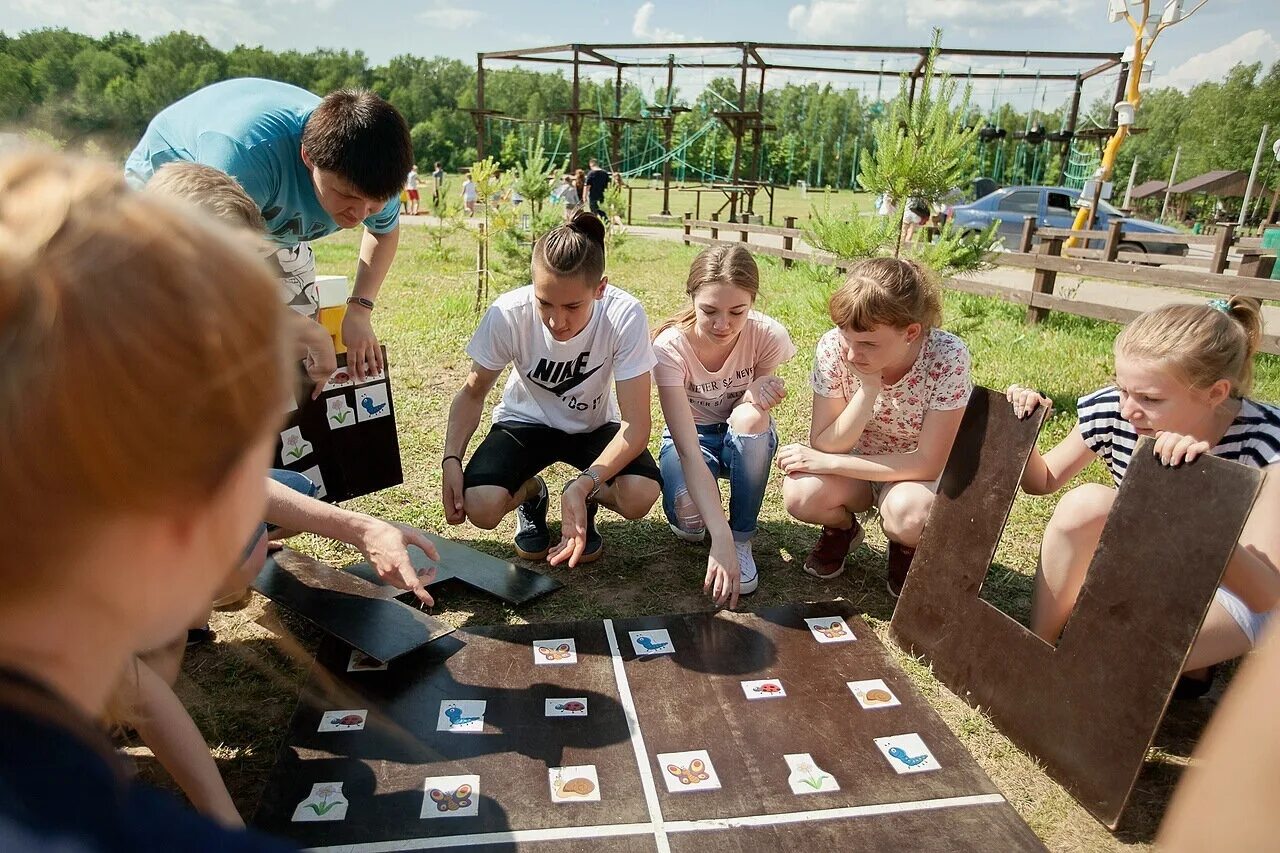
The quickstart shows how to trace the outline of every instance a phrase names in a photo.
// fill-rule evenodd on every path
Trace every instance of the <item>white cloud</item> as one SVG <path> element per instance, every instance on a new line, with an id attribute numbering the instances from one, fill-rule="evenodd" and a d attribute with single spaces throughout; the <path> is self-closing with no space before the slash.
<path id="1" fill-rule="evenodd" d="M 261 9 L 247 0 L 223 0 L 201 3 L 174 3 L 167 0 L 11 0 L 13 7 L 41 22 L 41 26 L 62 26 L 88 35 L 101 36 L 113 31 L 128 31 L 148 39 L 176 30 L 185 30 L 205 37 L 218 46 L 229 47 L 239 42 L 257 42 L 274 32 L 284 16 L 276 14 L 264 15 Z"/>
<path id="2" fill-rule="evenodd" d="M 1093 20 L 1103 20 L 1094 0 L 924 0 L 901 0 L 897 3 L 886 3 L 879 0 L 814 0 L 810 3 L 795 5 L 789 11 L 787 21 L 790 29 L 803 37 L 827 42 L 850 39 L 861 42 L 885 41 L 885 37 L 868 38 L 868 26 L 902 28 L 914 39 L 927 38 L 933 26 L 943 27 L 952 35 L 959 32 L 968 36 L 988 35 L 1001 32 L 1012 26 L 1059 27 L 1079 28 L 1092 12 L 1097 12 Z"/>
<path id="3" fill-rule="evenodd" d="M 654 2 L 645 2 L 636 10 L 632 24 L 632 35 L 649 41 L 664 42 L 689 41 L 689 37 L 677 32 L 663 28 L 654 25 L 652 20 L 656 9 Z"/>
<path id="4" fill-rule="evenodd" d="M 1222 79 L 1235 64 L 1262 62 L 1265 70 L 1273 63 L 1280 59 L 1280 42 L 1264 29 L 1255 29 L 1213 49 L 1194 55 L 1167 73 L 1153 75 L 1153 87 L 1172 87 L 1187 89 L 1200 82 Z"/>
<path id="5" fill-rule="evenodd" d="M 434 6 L 423 11 L 418 14 L 418 19 L 429 25 L 443 30 L 456 31 L 473 27 L 487 17 L 485 13 L 474 9 L 447 5 L 438 1 Z"/>

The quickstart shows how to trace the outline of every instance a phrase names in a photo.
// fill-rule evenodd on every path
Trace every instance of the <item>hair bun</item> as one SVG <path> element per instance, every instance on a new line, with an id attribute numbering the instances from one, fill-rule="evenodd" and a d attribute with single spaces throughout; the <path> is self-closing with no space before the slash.
<path id="1" fill-rule="evenodd" d="M 603 248 L 605 244 L 606 230 L 603 221 L 594 214 L 580 209 L 566 224 L 573 230 L 584 235 Z"/>

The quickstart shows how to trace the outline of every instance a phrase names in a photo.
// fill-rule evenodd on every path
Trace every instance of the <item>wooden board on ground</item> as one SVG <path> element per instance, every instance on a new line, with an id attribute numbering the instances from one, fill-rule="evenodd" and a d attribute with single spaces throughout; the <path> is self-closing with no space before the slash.
<path id="1" fill-rule="evenodd" d="M 427 533 L 427 537 L 435 544 L 440 555 L 436 578 L 429 587 L 454 580 L 496 597 L 513 606 L 522 605 L 538 597 L 561 588 L 563 584 L 558 580 L 489 555 L 455 541 Z M 370 563 L 359 563 L 348 567 L 347 571 L 375 584 L 384 584 Z M 420 550 L 412 549 L 410 555 L 414 567 L 422 571 L 433 564 Z M 411 592 L 395 589 L 396 597 L 412 596 Z"/>
<path id="2" fill-rule="evenodd" d="M 358 384 L 346 367 L 346 352 L 337 355 L 339 367 L 319 398 L 312 401 L 313 384 L 306 380 L 298 387 L 297 409 L 289 412 L 272 463 L 273 467 L 285 468 L 308 476 L 321 490 L 317 496 L 333 503 L 376 492 L 403 482 L 389 367 L 383 377 Z M 383 346 L 383 358 L 386 365 L 386 350 Z"/>
<path id="3" fill-rule="evenodd" d="M 891 848 L 904 845 L 951 850 L 1039 850 L 1044 849 L 846 601 L 776 607 L 756 615 L 721 613 L 467 629 L 377 671 L 347 672 L 350 650 L 329 640 L 322 647 L 252 824 L 311 846 L 334 850 L 367 843 L 381 849 L 633 850 L 756 849 Z M 859 685 L 861 702 L 847 683 L 878 679 L 882 684 Z"/>
<path id="4" fill-rule="evenodd" d="M 269 556 L 252 587 L 262 595 L 302 616 L 328 633 L 380 662 L 387 662 L 453 632 L 453 628 L 446 623 L 395 599 L 393 588 L 375 585 L 289 549 L 285 549 Z"/>
<path id="5" fill-rule="evenodd" d="M 1002 393 L 975 388 L 892 621 L 892 636 L 905 648 L 930 660 L 936 676 L 961 697 L 985 711 L 1006 736 L 1044 762 L 1046 770 L 1102 822 L 1115 829 L 1183 666 L 1259 488 L 1259 471 L 1207 456 L 1177 470 L 1160 466 L 1146 437 L 1135 450 L 1076 606 L 1055 648 L 979 597 L 1044 413 L 1020 422 Z"/>

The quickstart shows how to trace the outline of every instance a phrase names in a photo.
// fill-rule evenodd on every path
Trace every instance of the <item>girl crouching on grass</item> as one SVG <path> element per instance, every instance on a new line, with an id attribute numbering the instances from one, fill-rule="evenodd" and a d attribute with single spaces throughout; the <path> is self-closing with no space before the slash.
<path id="1" fill-rule="evenodd" d="M 779 322 L 753 309 L 759 288 L 759 270 L 750 252 L 741 246 L 707 248 L 693 260 L 686 285 L 690 306 L 658 327 L 653 348 L 657 361 L 653 373 L 666 423 L 660 453 L 663 507 L 673 534 L 682 539 L 699 543 L 710 532 L 711 544 L 704 587 L 717 604 L 736 606 L 738 596 L 755 592 L 759 579 L 751 548 L 777 442 L 777 432 L 769 411 L 786 396 L 785 384 L 773 372 L 796 353 L 788 332 Z M 717 479 L 730 481 L 729 513 L 726 519 Z"/>
<path id="2" fill-rule="evenodd" d="M 803 565 L 807 573 L 826 580 L 842 574 L 846 557 L 865 536 L 856 515 L 877 506 L 888 545 L 887 586 L 894 597 L 900 593 L 972 389 L 969 353 L 961 339 L 938 328 L 941 318 L 940 291 L 928 270 L 915 262 L 890 258 L 860 261 L 829 301 L 829 314 L 836 327 L 819 339 L 812 376 L 813 412 L 809 446 L 794 444 L 780 448 L 776 465 L 787 474 L 782 487 L 786 508 L 798 520 L 822 525 L 821 537 Z"/>
<path id="3" fill-rule="evenodd" d="M 1171 305 L 1142 314 L 1123 330 L 1115 341 L 1115 383 L 1078 400 L 1079 423 L 1063 441 L 1043 456 L 1034 449 L 1021 482 L 1023 490 L 1034 495 L 1053 494 L 1096 459 L 1101 459 L 1119 488 L 1140 435 L 1156 437 L 1154 452 L 1166 466 L 1188 463 L 1205 453 L 1266 470 L 1264 484 L 1185 666 L 1192 677 L 1181 685 L 1183 696 L 1207 690 L 1210 679 L 1193 671 L 1242 655 L 1253 647 L 1269 614 L 1280 602 L 1280 479 L 1275 470 L 1280 459 L 1280 407 L 1249 399 L 1253 356 L 1262 334 L 1260 306 L 1256 300 L 1239 298 L 1200 305 Z M 1045 532 L 1032 600 L 1031 629 L 1047 642 L 1056 643 L 1075 604 L 1117 489 L 1089 482 L 1068 491 L 1059 502 Z M 1016 412 L 1023 417 L 1051 402 L 1034 390 L 1013 384 L 1007 394 Z M 1160 567 L 1134 567 L 1158 572 Z"/>

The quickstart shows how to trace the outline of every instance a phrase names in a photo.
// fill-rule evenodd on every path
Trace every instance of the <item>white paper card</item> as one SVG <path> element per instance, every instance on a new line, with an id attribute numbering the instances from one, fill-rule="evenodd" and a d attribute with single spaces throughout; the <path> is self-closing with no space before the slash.
<path id="1" fill-rule="evenodd" d="M 352 650 L 346 672 L 384 671 L 388 668 L 388 664 L 384 662 L 380 662 L 373 658 L 357 650 Z"/>
<path id="2" fill-rule="evenodd" d="M 533 643 L 534 664 L 544 665 L 549 664 L 577 664 L 576 643 L 573 638 L 561 638 L 537 641 Z"/>
<path id="3" fill-rule="evenodd" d="M 391 412 L 388 399 L 388 390 L 385 383 L 360 387 L 356 392 L 358 420 L 362 422 L 388 416 Z"/>
<path id="4" fill-rule="evenodd" d="M 455 776 L 427 777 L 424 783 L 424 800 L 420 814 L 420 818 L 465 817 L 478 815 L 479 793 L 479 775 L 459 775 Z"/>
<path id="5" fill-rule="evenodd" d="M 867 709 L 892 707 L 901 705 L 899 699 L 888 687 L 882 679 L 872 679 L 846 683 L 862 708 Z"/>
<path id="6" fill-rule="evenodd" d="M 364 729 L 368 713 L 367 709 L 358 709 L 354 710 L 338 710 L 326 711 L 323 715 L 318 728 L 318 732 L 356 731 Z"/>
<path id="7" fill-rule="evenodd" d="M 346 394 L 342 394 L 327 398 L 326 404 L 327 422 L 330 429 L 335 430 L 351 426 L 357 422 L 356 413 L 350 406 Z"/>
<path id="8" fill-rule="evenodd" d="M 437 731 L 460 733 L 481 733 L 484 727 L 484 715 L 487 702 L 483 700 L 445 700 L 441 702 L 437 726 Z"/>
<path id="9" fill-rule="evenodd" d="M 299 803 L 292 817 L 292 822 L 339 821 L 345 819 L 348 803 L 342 793 L 343 782 L 321 782 L 313 785 L 310 795 Z"/>
<path id="10" fill-rule="evenodd" d="M 919 735 L 915 733 L 906 734 L 874 739 L 876 745 L 889 763 L 898 774 L 916 773 L 937 770 L 940 766 Z"/>
<path id="11" fill-rule="evenodd" d="M 808 753 L 784 755 L 784 759 L 791 771 L 788 782 L 794 794 L 800 795 L 814 793 L 840 791 L 839 785 L 833 776 L 819 768 Z"/>
<path id="12" fill-rule="evenodd" d="M 820 643 L 836 643 L 853 641 L 855 638 L 845 621 L 842 617 L 833 616 L 829 617 L 806 618 L 805 621 L 815 639 Z"/>
<path id="13" fill-rule="evenodd" d="M 301 460 L 313 452 L 313 445 L 303 437 L 299 426 L 295 426 L 287 429 L 280 434 L 281 442 L 281 460 L 283 465 L 287 466 Z"/>
<path id="14" fill-rule="evenodd" d="M 669 792 L 676 793 L 691 791 L 719 789 L 721 785 L 706 749 L 675 753 L 658 754 L 657 758 Z"/>
<path id="15" fill-rule="evenodd" d="M 545 699 L 545 717 L 588 717 L 588 701 L 586 697 Z"/>
<path id="16" fill-rule="evenodd" d="M 628 633 L 634 650 L 637 656 L 644 656 L 658 654 L 671 654 L 675 651 L 668 631 L 664 629 L 652 629 L 654 630 L 634 631 Z"/>
<path id="17" fill-rule="evenodd" d="M 551 798 L 554 803 L 562 803 L 600 801 L 599 782 L 595 765 L 581 765 L 552 768 L 548 770 Z"/>
<path id="18" fill-rule="evenodd" d="M 767 680 L 744 681 L 740 683 L 747 699 L 752 700 L 772 698 L 786 698 L 786 692 L 780 680 L 776 679 L 765 679 Z"/>

